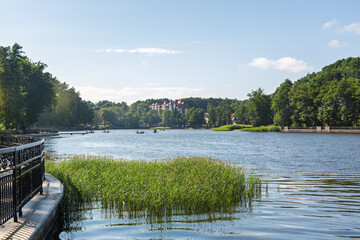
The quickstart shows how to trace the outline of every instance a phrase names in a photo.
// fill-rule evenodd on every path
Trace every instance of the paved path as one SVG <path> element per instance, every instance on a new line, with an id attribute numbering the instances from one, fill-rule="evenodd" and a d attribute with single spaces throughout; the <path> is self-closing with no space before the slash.
<path id="1" fill-rule="evenodd" d="M 23 217 L 19 217 L 17 223 L 13 222 L 13 218 L 0 227 L 0 239 L 10 239 L 14 240 L 25 239 L 39 239 L 43 240 L 49 232 L 56 219 L 58 206 L 63 195 L 63 187 L 61 183 L 50 174 L 46 174 L 46 179 L 43 183 L 43 195 L 38 194 L 23 207 Z"/>

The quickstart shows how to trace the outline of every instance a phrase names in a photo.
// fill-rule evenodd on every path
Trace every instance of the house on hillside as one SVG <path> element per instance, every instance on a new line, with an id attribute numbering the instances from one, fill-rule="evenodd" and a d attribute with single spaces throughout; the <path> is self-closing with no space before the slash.
<path id="1" fill-rule="evenodd" d="M 232 114 L 231 115 L 231 120 L 233 125 L 237 124 L 237 121 L 234 113 Z"/>
<path id="2" fill-rule="evenodd" d="M 160 110 L 164 111 L 167 110 L 171 111 L 176 110 L 184 114 L 186 114 L 187 113 L 189 109 L 189 105 L 185 103 L 180 100 L 174 100 L 176 101 L 171 100 L 170 102 L 164 101 L 162 104 L 158 103 L 154 103 L 150 105 L 150 109 L 159 111 L 158 112 L 158 115 L 162 114 Z"/>

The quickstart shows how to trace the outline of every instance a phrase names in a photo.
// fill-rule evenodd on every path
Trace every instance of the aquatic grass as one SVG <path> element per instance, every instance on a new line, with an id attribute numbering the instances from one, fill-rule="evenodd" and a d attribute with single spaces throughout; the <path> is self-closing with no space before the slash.
<path id="1" fill-rule="evenodd" d="M 246 174 L 244 168 L 215 159 L 196 157 L 183 157 L 154 161 L 135 161 L 115 160 L 107 157 L 95 156 L 75 156 L 67 160 L 55 163 L 51 162 L 46 162 L 46 170 L 62 182 L 65 189 L 64 205 L 79 204 L 90 204 L 95 201 L 100 201 L 103 209 L 116 209 L 122 211 L 147 211 L 161 216 L 165 212 L 181 211 L 202 212 L 227 209 L 240 204 L 244 206 L 250 205 L 253 198 L 261 192 L 261 180 L 257 176 Z"/>
<path id="2" fill-rule="evenodd" d="M 232 125 L 226 125 L 216 128 L 211 129 L 211 130 L 216 131 L 232 131 L 238 129 L 251 128 L 254 126 L 250 125 L 239 124 L 236 124 Z"/>

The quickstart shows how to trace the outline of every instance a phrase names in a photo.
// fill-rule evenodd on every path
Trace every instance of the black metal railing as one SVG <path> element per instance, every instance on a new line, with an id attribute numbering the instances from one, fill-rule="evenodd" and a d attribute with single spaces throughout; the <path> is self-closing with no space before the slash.
<path id="1" fill-rule="evenodd" d="M 44 141 L 29 137 L 11 136 L 0 136 L 0 164 L 0 225 L 4 223 L 13 217 L 15 222 L 17 222 L 17 212 L 22 217 L 22 207 L 34 196 L 38 193 L 42 194 L 42 184 L 45 175 L 44 160 Z"/>

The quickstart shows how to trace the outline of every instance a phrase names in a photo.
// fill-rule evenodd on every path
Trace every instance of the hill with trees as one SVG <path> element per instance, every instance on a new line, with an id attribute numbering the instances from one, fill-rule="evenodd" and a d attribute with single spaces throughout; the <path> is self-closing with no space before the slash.
<path id="1" fill-rule="evenodd" d="M 15 44 L 10 47 L 0 47 L 0 130 L 18 130 L 22 131 L 29 127 L 39 126 L 66 129 L 93 127 L 128 128 L 166 127 L 177 128 L 196 128 L 207 127 L 211 128 L 224 125 L 232 124 L 232 117 L 236 118 L 237 123 L 256 126 L 273 124 L 281 126 L 360 126 L 360 58 L 349 58 L 340 60 L 323 68 L 320 72 L 308 74 L 294 82 L 287 79 L 279 86 L 273 94 L 265 94 L 264 90 L 260 88 L 251 92 L 246 100 L 190 97 L 180 99 L 190 107 L 186 114 L 176 110 L 151 110 L 150 105 L 154 103 L 160 103 L 172 101 L 166 98 L 160 99 L 151 99 L 135 102 L 129 105 L 125 102 L 118 103 L 105 100 L 96 103 L 82 100 L 79 93 L 72 87 L 58 80 L 49 73 L 45 72 L 46 64 L 39 62 L 33 62 L 21 52 L 22 46 Z"/>
<path id="2" fill-rule="evenodd" d="M 275 112 L 274 123 L 278 125 L 309 126 L 356 126 L 360 125 L 360 58 L 347 58 L 325 67 L 320 72 L 309 74 L 293 83 L 286 79 L 277 89 L 273 97 L 272 108 Z"/>

